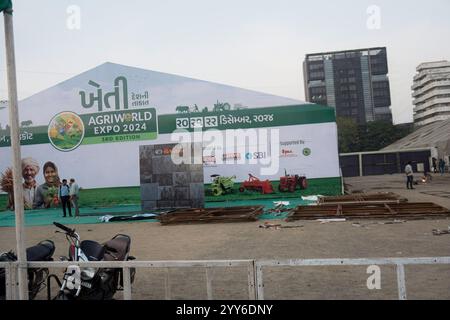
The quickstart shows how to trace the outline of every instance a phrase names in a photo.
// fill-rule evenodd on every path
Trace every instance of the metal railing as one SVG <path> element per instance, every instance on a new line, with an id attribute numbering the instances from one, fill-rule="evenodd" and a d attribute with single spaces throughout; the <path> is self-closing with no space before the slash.
<path id="1" fill-rule="evenodd" d="M 17 281 L 17 277 L 16 272 L 18 269 L 17 263 L 15 262 L 0 262 L 0 269 L 4 269 L 5 275 L 5 296 L 6 300 L 17 300 L 18 298 Z"/>
<path id="2" fill-rule="evenodd" d="M 132 300 L 130 268 L 165 268 L 165 299 L 171 299 L 171 286 L 169 272 L 169 268 L 184 268 L 201 267 L 205 268 L 206 282 L 206 289 L 208 301 L 213 299 L 212 279 L 211 272 L 212 268 L 221 267 L 247 267 L 248 293 L 249 300 L 264 300 L 264 285 L 263 268 L 268 267 L 302 267 L 335 266 L 352 266 L 391 265 L 396 266 L 398 294 L 400 300 L 407 300 L 405 265 L 450 265 L 450 257 L 423 257 L 419 258 L 374 258 L 346 259 L 298 259 L 276 260 L 210 260 L 188 261 L 134 261 L 108 262 L 104 261 L 98 262 L 75 262 L 71 261 L 51 262 L 28 262 L 23 268 L 64 268 L 75 265 L 80 267 L 107 268 L 123 268 L 123 296 L 124 300 Z M 6 284 L 6 300 L 17 300 L 17 276 L 20 266 L 18 262 L 0 262 L 0 268 L 5 268 Z"/>
<path id="3" fill-rule="evenodd" d="M 86 262 L 64 261 L 38 262 L 28 262 L 24 268 L 66 268 L 69 266 L 78 266 L 81 268 L 119 268 L 123 269 L 123 300 L 132 300 L 130 268 L 165 268 L 165 299 L 171 300 L 171 287 L 169 271 L 170 268 L 186 268 L 201 267 L 205 268 L 206 284 L 206 289 L 208 300 L 213 300 L 213 295 L 211 269 L 218 267 L 247 267 L 248 291 L 249 300 L 256 300 L 255 277 L 254 279 L 255 271 L 254 260 L 206 260 L 198 261 L 194 260 L 184 261 L 132 261 L 106 261 Z M 13 300 L 17 299 L 16 290 L 17 292 L 17 278 L 16 274 L 21 266 L 16 262 L 0 262 L 0 268 L 5 268 L 6 282 L 6 300 Z"/>
<path id="4" fill-rule="evenodd" d="M 450 264 L 450 257 L 433 257 L 431 258 L 381 258 L 369 259 L 365 258 L 357 259 L 301 259 L 279 260 L 259 260 L 255 261 L 256 274 L 257 298 L 260 300 L 264 300 L 264 292 L 263 267 L 284 267 L 289 266 L 293 267 L 320 266 L 346 266 L 395 265 L 397 269 L 397 274 L 398 296 L 399 300 L 407 300 L 405 274 L 404 265 L 420 265 L 443 264 Z"/>

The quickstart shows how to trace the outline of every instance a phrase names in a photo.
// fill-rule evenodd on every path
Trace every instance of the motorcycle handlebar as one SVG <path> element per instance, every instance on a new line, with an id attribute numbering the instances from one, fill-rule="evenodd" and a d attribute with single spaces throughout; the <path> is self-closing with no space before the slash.
<path id="1" fill-rule="evenodd" d="M 73 229 L 71 229 L 57 222 L 53 222 L 54 225 L 59 228 L 63 230 L 70 235 L 74 234 L 75 230 Z"/>

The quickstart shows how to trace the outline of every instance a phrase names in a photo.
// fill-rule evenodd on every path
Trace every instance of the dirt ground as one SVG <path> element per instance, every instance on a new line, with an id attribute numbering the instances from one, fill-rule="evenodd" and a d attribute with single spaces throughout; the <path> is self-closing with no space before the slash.
<path id="1" fill-rule="evenodd" d="M 386 221 L 374 221 L 364 220 L 322 224 L 316 221 L 299 221 L 292 223 L 273 221 L 285 225 L 295 225 L 303 227 L 277 230 L 258 228 L 263 222 L 162 226 L 158 223 L 139 222 L 86 225 L 75 225 L 82 238 L 104 242 L 119 232 L 127 234 L 132 238 L 131 253 L 140 260 L 279 259 L 302 258 L 354 258 L 450 256 L 450 235 L 434 236 L 432 229 L 447 229 L 450 224 L 450 219 L 411 221 L 392 224 L 381 224 Z M 369 290 L 366 285 L 368 276 L 366 267 L 285 267 L 264 269 L 265 299 L 397 299 L 396 273 L 394 267 L 381 267 L 381 290 Z M 406 190 L 403 175 L 345 179 L 353 190 L 374 191 L 391 191 L 407 197 L 411 201 L 431 201 L 450 208 L 450 176 L 435 176 L 431 184 L 417 185 L 415 190 Z M 408 299 L 450 299 L 450 266 L 405 267 Z M 200 268 L 170 270 L 170 284 L 171 299 L 206 299 L 205 269 Z M 248 299 L 246 268 L 220 268 L 213 271 L 213 294 L 215 299 Z M 164 270 L 138 269 L 133 291 L 133 299 L 165 299 Z M 68 245 L 62 234 L 55 234 L 53 226 L 27 227 L 26 242 L 30 246 L 44 239 L 52 239 L 56 245 L 55 258 L 67 254 Z M 15 228 L 0 228 L 0 252 L 15 247 Z M 359 222 L 361 226 L 355 226 L 354 222 Z"/>

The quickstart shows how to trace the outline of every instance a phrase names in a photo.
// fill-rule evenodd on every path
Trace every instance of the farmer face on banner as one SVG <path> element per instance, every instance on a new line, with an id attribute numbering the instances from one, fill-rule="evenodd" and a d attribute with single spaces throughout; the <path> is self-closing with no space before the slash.
<path id="1" fill-rule="evenodd" d="M 37 173 L 35 170 L 35 168 L 31 166 L 26 166 L 23 171 L 23 177 L 26 184 L 31 184 L 35 179 L 35 177 Z"/>
<path id="2" fill-rule="evenodd" d="M 39 166 L 37 162 L 34 159 L 30 158 L 26 158 L 22 160 L 22 175 L 24 180 L 24 184 L 27 186 L 31 186 L 35 185 L 36 181 L 35 178 L 39 171 Z"/>

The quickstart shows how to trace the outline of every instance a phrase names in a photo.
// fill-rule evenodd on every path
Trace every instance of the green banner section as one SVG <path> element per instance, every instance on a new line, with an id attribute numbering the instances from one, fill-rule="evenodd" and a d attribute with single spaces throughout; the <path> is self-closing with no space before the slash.
<path id="1" fill-rule="evenodd" d="M 121 135 L 114 135 L 94 137 L 85 137 L 83 140 L 82 145 L 93 144 L 108 143 L 121 142 L 134 141 L 149 140 L 153 140 L 157 138 L 157 133 L 155 132 L 150 132 L 148 133 L 125 134 Z"/>
<path id="2" fill-rule="evenodd" d="M 25 145 L 42 144 L 49 143 L 48 132 L 47 133 L 48 127 L 46 126 L 37 126 L 35 127 L 21 127 L 19 136 L 21 145 Z M 7 147 L 11 146 L 10 135 L 9 129 L 0 130 L 0 147 Z"/>
<path id="3" fill-rule="evenodd" d="M 153 107 L 147 109 L 134 110 L 114 112 L 106 112 L 91 114 L 80 115 L 85 127 L 85 138 L 96 137 L 107 137 L 121 135 L 133 135 L 147 133 L 157 133 L 156 111 Z"/>
<path id="4" fill-rule="evenodd" d="M 166 134 L 171 133 L 178 129 L 182 129 L 192 131 L 197 128 L 202 128 L 203 130 L 214 129 L 222 130 L 229 129 L 239 129 L 269 127 L 284 126 L 320 123 L 335 122 L 335 110 L 328 106 L 312 105 L 297 105 L 276 107 L 256 108 L 215 112 L 198 112 L 182 113 L 158 116 L 158 129 L 160 134 Z"/>
<path id="5" fill-rule="evenodd" d="M 146 109 L 106 112 L 78 115 L 69 111 L 60 113 L 54 116 L 50 122 L 49 126 L 22 126 L 20 129 L 20 139 L 21 145 L 31 145 L 51 143 L 57 149 L 63 151 L 70 151 L 80 143 L 84 145 L 89 144 L 109 143 L 133 141 L 146 140 L 153 140 L 157 138 L 157 120 L 155 108 L 146 108 Z M 11 145 L 10 136 L 10 130 L 7 126 L 6 128 L 0 128 L 0 147 L 8 147 Z"/>
<path id="6" fill-rule="evenodd" d="M 12 9 L 12 4 L 11 0 L 0 0 L 0 12 L 4 11 L 8 13 L 10 13 Z"/>
<path id="7" fill-rule="evenodd" d="M 198 112 L 182 113 L 158 116 L 158 122 L 155 108 L 150 108 L 135 110 L 130 110 L 77 115 L 71 112 L 64 112 L 55 116 L 51 122 L 52 129 L 46 126 L 26 127 L 20 127 L 20 135 L 21 145 L 26 145 L 51 143 L 57 147 L 63 146 L 70 152 L 70 145 L 75 145 L 76 140 L 69 130 L 66 136 L 63 128 L 65 121 L 79 117 L 84 127 L 84 138 L 81 144 L 93 144 L 157 139 L 158 129 L 160 134 L 169 134 L 178 129 L 192 131 L 196 128 L 222 130 L 285 126 L 307 124 L 335 122 L 335 110 L 329 107 L 312 105 L 299 105 L 233 110 L 217 112 Z M 0 147 L 10 146 L 9 129 L 0 129 Z M 52 141 L 49 140 L 49 130 L 52 137 Z M 74 115 L 71 119 L 70 114 Z"/>

